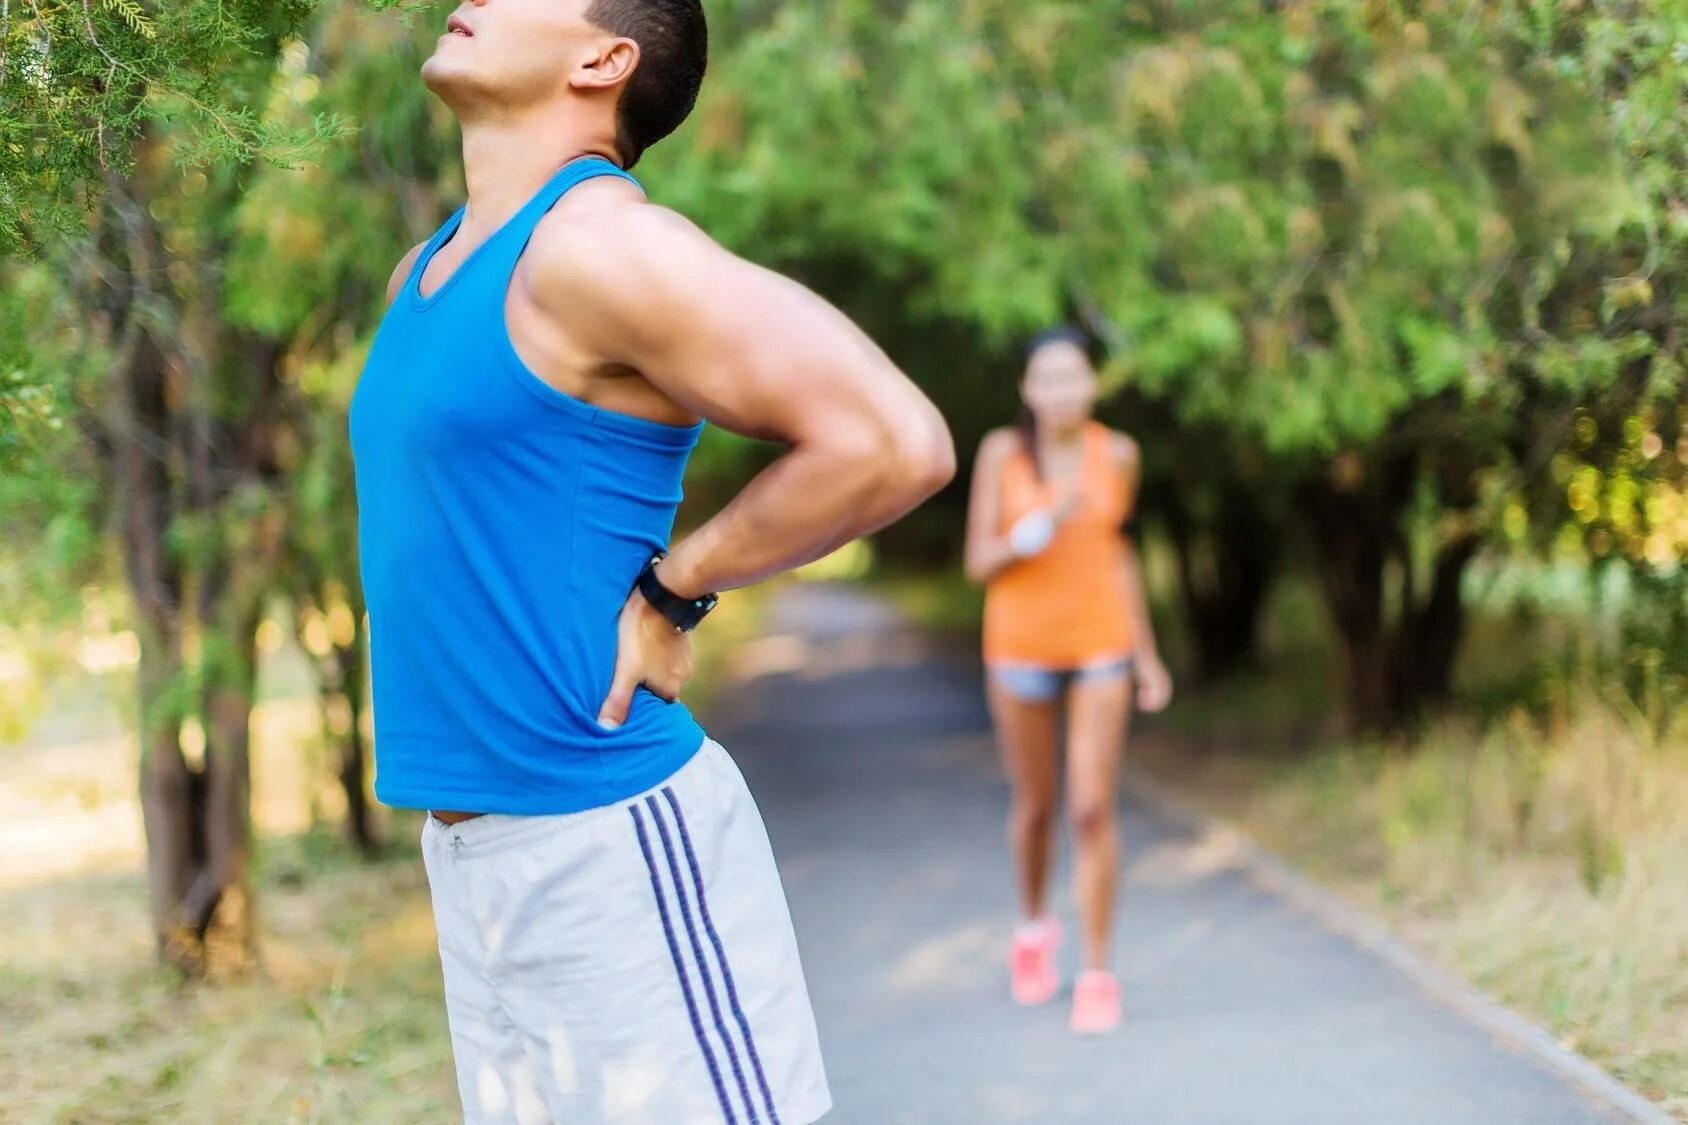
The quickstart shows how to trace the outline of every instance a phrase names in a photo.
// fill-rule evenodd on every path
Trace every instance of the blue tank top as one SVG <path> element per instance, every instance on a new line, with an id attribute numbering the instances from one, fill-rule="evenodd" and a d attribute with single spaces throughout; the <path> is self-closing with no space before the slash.
<path id="1" fill-rule="evenodd" d="M 535 227 L 563 194 L 588 178 L 626 175 L 607 161 L 589 157 L 569 164 L 426 298 L 418 288 L 426 265 L 462 223 L 461 209 L 428 242 L 380 325 L 351 405 L 350 426 L 358 495 L 361 568 L 370 621 L 378 799 L 393 806 L 521 815 L 569 813 L 617 802 L 656 785 L 685 764 L 703 743 L 704 733 L 686 709 L 639 690 L 623 727 L 606 732 L 595 719 L 609 689 L 618 645 L 617 619 L 642 567 L 670 537 L 684 470 L 702 426 L 680 428 L 604 411 L 556 390 L 527 368 L 510 341 L 504 313 L 507 286 Z"/>

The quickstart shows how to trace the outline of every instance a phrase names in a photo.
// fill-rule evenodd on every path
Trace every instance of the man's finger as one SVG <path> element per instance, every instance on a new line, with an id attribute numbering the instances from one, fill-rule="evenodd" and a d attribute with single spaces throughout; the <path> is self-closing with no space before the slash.
<path id="1" fill-rule="evenodd" d="M 688 678 L 677 668 L 671 667 L 664 671 L 647 677 L 645 684 L 646 688 L 659 698 L 671 703 L 677 700 Z"/>
<path id="2" fill-rule="evenodd" d="M 609 694 L 602 705 L 598 718 L 599 725 L 605 729 L 615 730 L 625 723 L 638 682 L 636 675 L 632 670 L 618 665 Z"/>

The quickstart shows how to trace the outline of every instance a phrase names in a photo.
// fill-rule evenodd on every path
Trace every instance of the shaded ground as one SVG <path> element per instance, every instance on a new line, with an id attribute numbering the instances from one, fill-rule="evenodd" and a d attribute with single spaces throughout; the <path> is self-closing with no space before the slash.
<path id="1" fill-rule="evenodd" d="M 826 1046 L 840 1125 L 989 1125 L 1013 1122 L 1120 1123 L 1238 1122 L 1565 1123 L 1617 1120 L 1534 1061 L 1503 1048 L 1367 954 L 1248 881 L 1227 849 L 1134 802 L 1124 808 L 1130 859 L 1117 957 L 1127 994 L 1127 1027 L 1112 1039 L 1081 1043 L 1066 1032 L 1064 1004 L 1025 1012 L 1007 1001 L 1003 956 L 1012 909 L 1001 828 L 1005 802 L 973 665 L 929 653 L 881 606 L 840 587 L 789 589 L 772 611 L 770 635 L 740 654 L 749 683 L 719 700 L 714 731 L 736 753 L 763 807 L 788 888 Z"/>

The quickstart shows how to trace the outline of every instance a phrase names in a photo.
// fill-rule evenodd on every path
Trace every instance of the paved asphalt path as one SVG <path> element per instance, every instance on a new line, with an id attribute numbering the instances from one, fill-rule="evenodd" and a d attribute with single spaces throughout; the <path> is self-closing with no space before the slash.
<path id="1" fill-rule="evenodd" d="M 1108 1039 L 1078 1041 L 1065 1028 L 1067 994 L 1043 1009 L 1019 1009 L 1008 998 L 1004 955 L 1014 913 L 1002 829 L 1006 798 L 992 747 L 975 663 L 932 653 L 883 606 L 842 586 L 797 586 L 777 596 L 767 636 L 742 651 L 744 682 L 728 688 L 715 712 L 714 733 L 735 753 L 764 811 L 789 896 L 825 1047 L 836 1106 L 826 1125 L 1005 1125 L 1018 1122 L 1171 1125 L 1358 1123 L 1385 1125 L 1556 1125 L 1620 1120 L 1534 1060 L 1508 1050 L 1373 957 L 1259 888 L 1201 836 L 1152 808 L 1124 798 L 1128 868 L 1116 954 L 1126 997 L 1124 1028 Z M 1073 933 L 1071 899 L 1063 892 L 1057 904 Z"/>

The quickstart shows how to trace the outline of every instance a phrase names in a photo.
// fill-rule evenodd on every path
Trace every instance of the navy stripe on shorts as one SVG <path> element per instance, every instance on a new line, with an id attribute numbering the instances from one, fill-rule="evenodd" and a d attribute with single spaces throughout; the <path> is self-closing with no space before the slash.
<path id="1" fill-rule="evenodd" d="M 742 1099 L 748 1111 L 752 1125 L 759 1125 L 760 1120 L 750 1094 L 733 1040 L 721 1012 L 709 963 L 705 955 L 693 920 L 690 901 L 680 869 L 670 832 L 654 795 L 645 798 L 662 843 L 679 907 L 716 1030 L 726 1048 L 728 1059 Z M 698 888 L 701 906 L 701 883 Z"/>
<path id="2" fill-rule="evenodd" d="M 656 861 L 639 807 L 635 804 L 629 806 L 639 843 L 645 859 L 663 928 L 696 1038 L 710 1074 L 727 1125 L 737 1125 L 737 1119 L 712 1048 L 703 1026 L 685 963 L 675 933 Z"/>
<path id="3" fill-rule="evenodd" d="M 772 1125 L 781 1125 L 764 1072 L 748 1018 L 741 1007 L 731 968 L 721 939 L 709 913 L 701 870 L 681 808 L 672 788 L 664 786 L 662 792 L 673 811 L 694 883 L 696 898 L 706 932 L 714 948 L 725 984 L 731 1010 L 741 1030 L 762 1098 Z"/>

